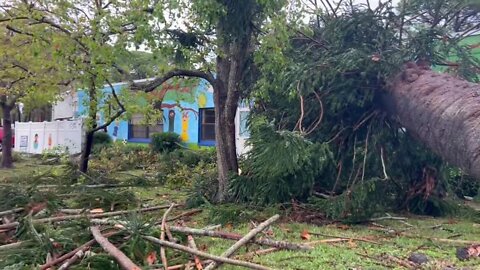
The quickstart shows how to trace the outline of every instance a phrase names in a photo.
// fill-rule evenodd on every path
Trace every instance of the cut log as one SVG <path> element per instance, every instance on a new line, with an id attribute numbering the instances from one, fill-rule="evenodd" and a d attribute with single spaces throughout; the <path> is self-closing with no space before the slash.
<path id="1" fill-rule="evenodd" d="M 256 235 L 262 231 L 274 222 L 279 219 L 280 215 L 275 215 L 258 225 L 257 227 L 252 230 L 223 253 L 222 254 L 221 256 L 227 258 L 233 255 L 239 248 L 243 246 L 256 236 Z M 212 270 L 217 268 L 220 264 L 217 262 L 213 262 L 204 269 L 207 270 Z"/>
<path id="2" fill-rule="evenodd" d="M 388 111 L 407 131 L 450 164 L 458 166 L 471 176 L 480 179 L 480 84 L 474 84 L 448 74 L 442 74 L 420 67 L 413 63 L 408 63 L 402 72 L 394 78 L 385 97 L 384 104 Z"/>
<path id="3" fill-rule="evenodd" d="M 192 249 L 188 247 L 167 241 L 163 241 L 157 238 L 149 236 L 144 236 L 143 238 L 154 243 L 167 247 L 185 252 L 205 258 L 220 262 L 244 267 L 252 269 L 265 270 L 271 270 L 271 268 L 256 264 L 253 263 L 226 258 L 214 255 L 197 250 Z"/>
<path id="4" fill-rule="evenodd" d="M 198 229 L 185 227 L 173 226 L 169 226 L 170 230 L 173 232 L 195 235 L 207 236 L 232 240 L 240 240 L 242 237 L 242 235 L 234 233 L 220 231 L 216 231 L 203 229 Z M 284 241 L 280 241 L 268 239 L 263 239 L 252 239 L 251 242 L 256 244 L 268 246 L 275 247 L 282 249 L 295 250 L 309 250 L 312 248 L 308 246 L 300 244 L 292 243 Z"/>
<path id="5" fill-rule="evenodd" d="M 108 254 L 115 258 L 115 259 L 124 270 L 141 270 L 141 268 L 134 263 L 122 252 L 107 240 L 101 233 L 98 227 L 91 227 L 90 230 L 96 241 Z"/>

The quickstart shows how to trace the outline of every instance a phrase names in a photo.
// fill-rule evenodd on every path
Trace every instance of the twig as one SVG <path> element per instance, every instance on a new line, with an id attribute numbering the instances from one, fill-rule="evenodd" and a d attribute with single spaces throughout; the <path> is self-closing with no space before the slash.
<path id="1" fill-rule="evenodd" d="M 161 240 L 163 241 L 165 240 L 165 236 L 167 217 L 169 213 L 170 213 L 174 206 L 174 204 L 171 204 L 171 205 L 165 212 L 162 219 L 161 230 Z M 162 262 L 164 269 L 168 269 L 168 262 L 166 256 L 165 250 L 163 246 L 162 245 L 160 252 Z"/>
<path id="2" fill-rule="evenodd" d="M 91 227 L 90 228 L 91 232 L 97 242 L 108 254 L 115 258 L 115 259 L 123 269 L 128 270 L 140 270 L 142 269 L 135 264 L 122 252 L 107 240 L 101 233 L 98 227 L 94 226 L 93 226 Z"/>
<path id="3" fill-rule="evenodd" d="M 352 240 L 365 242 L 375 244 L 382 244 L 376 241 L 371 240 L 364 238 L 346 237 L 330 235 L 325 234 L 316 232 L 313 232 L 309 231 L 308 233 L 312 235 L 316 235 L 320 236 L 331 237 L 335 239 L 341 239 Z"/>
<path id="4" fill-rule="evenodd" d="M 375 218 L 372 218 L 368 221 L 372 221 L 389 220 L 407 220 L 407 218 L 403 217 L 398 217 L 392 216 L 388 214 L 387 215 L 387 216 Z"/>
<path id="5" fill-rule="evenodd" d="M 186 216 L 190 216 L 201 212 L 204 211 L 201 209 L 196 209 L 189 211 L 185 212 L 173 217 L 168 219 L 167 222 L 169 222 L 174 221 Z"/>
<path id="6" fill-rule="evenodd" d="M 254 237 L 274 222 L 279 219 L 280 215 L 275 215 L 258 225 L 258 227 L 257 227 L 252 230 L 223 253 L 222 254 L 221 256 L 226 258 L 229 257 L 235 253 L 238 249 L 247 243 Z M 220 264 L 216 262 L 214 262 L 205 268 L 205 270 L 212 270 L 217 268 Z"/>
<path id="7" fill-rule="evenodd" d="M 174 243 L 169 242 L 160 240 L 160 239 L 149 236 L 143 236 L 143 238 L 154 243 L 167 247 L 186 252 L 195 255 L 205 258 L 220 262 L 234 265 L 241 266 L 252 269 L 265 270 L 271 270 L 271 268 L 256 264 L 253 263 L 226 258 L 210 254 L 189 248 L 185 246 Z"/>
<path id="8" fill-rule="evenodd" d="M 193 249 L 198 250 L 196 244 L 192 235 L 189 235 L 187 236 L 188 246 Z M 201 261 L 198 256 L 194 255 L 194 259 L 195 265 L 197 270 L 202 270 L 203 268 Z"/>
<path id="9" fill-rule="evenodd" d="M 171 226 L 170 230 L 174 232 L 195 235 L 214 237 L 233 240 L 240 240 L 243 236 L 239 234 L 220 231 L 207 230 L 203 229 L 199 229 L 184 227 Z M 262 245 L 276 247 L 281 249 L 298 250 L 309 250 L 312 249 L 308 246 L 300 244 L 285 242 L 287 241 L 279 241 L 268 239 L 252 239 L 251 242 Z"/>
<path id="10" fill-rule="evenodd" d="M 44 270 L 49 268 L 62 262 L 74 256 L 80 251 L 85 251 L 88 249 L 96 242 L 94 238 L 81 246 L 61 256 L 50 262 L 45 264 L 40 267 L 40 270 Z M 110 233 L 105 233 L 104 236 L 106 237 L 110 237 L 120 232 L 112 232 Z"/>
<path id="11" fill-rule="evenodd" d="M 139 213 L 159 210 L 164 209 L 170 206 L 154 206 L 156 207 L 151 207 L 139 209 L 110 212 L 95 214 L 90 214 L 82 215 L 84 214 L 73 215 L 61 216 L 48 218 L 38 219 L 33 219 L 32 222 L 34 224 L 65 221 L 69 220 L 85 218 L 91 219 L 92 218 L 99 218 L 115 216 L 123 215 L 133 213 Z M 0 230 L 5 229 L 14 229 L 21 223 L 17 222 L 12 222 L 12 223 L 0 225 Z M 175 206 L 180 206 L 179 204 Z"/>
<path id="12" fill-rule="evenodd" d="M 14 214 L 21 212 L 25 209 L 23 208 L 15 208 L 13 209 L 0 212 L 0 217 L 7 215 Z"/>

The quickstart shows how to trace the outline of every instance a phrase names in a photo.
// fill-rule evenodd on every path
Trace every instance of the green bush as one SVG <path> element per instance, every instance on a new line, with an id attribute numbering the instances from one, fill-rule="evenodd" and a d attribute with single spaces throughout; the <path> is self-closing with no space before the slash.
<path id="1" fill-rule="evenodd" d="M 156 156 L 152 154 L 148 147 L 146 145 L 138 144 L 120 144 L 113 144 L 112 147 L 104 148 L 91 160 L 90 167 L 93 170 L 106 172 L 127 170 L 131 169 L 144 168 L 150 166 L 158 161 Z"/>
<path id="2" fill-rule="evenodd" d="M 173 163 L 180 163 L 185 165 L 189 167 L 194 167 L 201 162 L 210 163 L 215 163 L 215 155 L 216 153 L 214 148 L 212 149 L 201 149 L 197 150 L 185 149 L 178 149 L 174 151 L 163 154 L 160 158 L 160 162 Z"/>
<path id="3" fill-rule="evenodd" d="M 112 145 L 112 140 L 108 133 L 101 131 L 97 131 L 99 132 L 95 132 L 93 136 L 93 143 L 92 152 L 94 153 L 98 153 L 103 149 L 107 147 Z"/>
<path id="4" fill-rule="evenodd" d="M 156 133 L 152 135 L 150 146 L 153 152 L 159 153 L 170 152 L 171 152 L 179 147 L 180 139 L 179 135 L 175 133 L 171 132 L 166 132 L 164 133 Z"/>

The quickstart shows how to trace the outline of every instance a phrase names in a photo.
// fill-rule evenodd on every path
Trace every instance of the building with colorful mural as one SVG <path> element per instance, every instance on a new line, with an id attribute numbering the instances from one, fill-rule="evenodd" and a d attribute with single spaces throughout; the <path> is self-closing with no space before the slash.
<path id="1" fill-rule="evenodd" d="M 147 100 L 138 100 L 139 104 L 145 104 L 157 101 L 159 105 L 155 108 L 160 110 L 162 115 L 157 123 L 145 125 L 145 115 L 138 113 L 131 114 L 127 119 L 116 120 L 107 127 L 107 131 L 114 141 L 121 141 L 129 143 L 149 143 L 153 133 L 166 132 L 173 132 L 179 134 L 181 139 L 188 147 L 195 148 L 203 146 L 215 146 L 215 111 L 213 100 L 213 88 L 205 80 L 197 79 L 177 79 L 166 82 L 163 86 L 147 95 Z M 70 97 L 54 106 L 57 117 L 62 119 L 64 115 L 74 115 L 73 119 L 86 115 L 85 92 L 77 91 L 76 100 L 72 101 Z M 249 107 L 242 103 L 237 112 L 236 123 L 238 151 L 239 155 L 245 152 L 245 141 L 249 134 L 245 124 L 249 111 Z M 112 84 L 116 92 L 129 91 L 127 82 Z M 97 124 L 103 124 L 103 117 L 100 112 L 97 118 Z M 110 86 L 105 86 L 104 91 L 107 95 L 111 90 Z M 76 106 L 65 106 L 65 101 Z"/>

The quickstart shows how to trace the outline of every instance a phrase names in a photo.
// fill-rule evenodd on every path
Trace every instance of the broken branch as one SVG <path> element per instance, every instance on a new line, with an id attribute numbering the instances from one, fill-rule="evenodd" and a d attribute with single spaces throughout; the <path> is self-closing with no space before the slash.
<path id="1" fill-rule="evenodd" d="M 186 227 L 170 226 L 170 230 L 174 232 L 195 235 L 206 236 L 226 239 L 233 240 L 240 240 L 243 236 L 239 234 L 220 231 L 216 231 L 203 229 L 198 229 Z M 291 243 L 284 241 L 279 241 L 268 239 L 263 239 L 252 239 L 250 242 L 262 245 L 280 248 L 280 249 L 297 250 L 310 250 L 311 247 L 301 244 Z"/>
<path id="2" fill-rule="evenodd" d="M 262 231 L 274 222 L 279 219 L 280 215 L 275 215 L 260 224 L 241 239 L 238 241 L 228 249 L 220 256 L 225 257 L 229 257 L 235 253 L 239 248 L 243 246 L 247 243 L 259 233 Z M 211 270 L 215 269 L 220 265 L 216 262 L 214 262 L 205 268 L 205 270 Z"/>
<path id="3" fill-rule="evenodd" d="M 220 262 L 244 267 L 252 269 L 265 270 L 271 270 L 271 268 L 256 264 L 248 262 L 236 260 L 228 258 L 217 256 L 210 254 L 197 250 L 192 249 L 188 247 L 167 241 L 163 241 L 157 238 L 149 236 L 143 236 L 143 238 L 156 244 L 171 248 L 189 253 L 195 255 L 205 258 Z"/>
<path id="4" fill-rule="evenodd" d="M 60 263 L 61 263 L 75 255 L 80 251 L 84 252 L 88 249 L 96 242 L 94 238 L 81 246 L 59 257 L 52 261 L 45 264 L 40 267 L 40 270 L 44 270 L 49 268 Z M 118 233 L 119 232 L 110 232 L 112 233 L 107 233 L 103 236 L 108 237 L 109 237 Z"/>
<path id="5" fill-rule="evenodd" d="M 161 240 L 165 241 L 166 222 L 168 214 L 170 213 L 174 206 L 174 204 L 171 204 L 171 205 L 165 212 L 162 219 L 161 230 Z M 168 262 L 166 256 L 165 250 L 163 246 L 162 245 L 160 252 L 163 267 L 168 270 Z"/>
<path id="6" fill-rule="evenodd" d="M 192 235 L 189 235 L 187 236 L 188 246 L 193 249 L 198 250 L 196 244 Z M 201 261 L 198 256 L 194 255 L 193 254 L 194 258 L 195 265 L 197 269 L 198 270 L 202 270 L 203 268 Z"/>
<path id="7" fill-rule="evenodd" d="M 107 240 L 101 233 L 99 228 L 94 226 L 93 225 L 90 229 L 90 230 L 97 243 L 110 255 L 115 258 L 115 259 L 123 269 L 128 270 L 140 270 L 142 269 L 135 264 L 122 252 Z"/>
<path id="8" fill-rule="evenodd" d="M 95 214 L 89 214 L 83 215 L 83 214 L 63 216 L 39 219 L 33 219 L 32 222 L 34 224 L 57 222 L 76 219 L 87 218 L 89 219 L 94 218 L 99 218 L 115 216 L 128 214 L 133 213 L 139 213 L 159 210 L 164 209 L 170 206 L 157 206 L 153 207 L 131 210 L 126 210 L 120 211 L 110 212 Z M 12 223 L 0 225 L 0 230 L 5 229 L 12 229 L 16 228 L 19 224 L 19 222 L 12 222 Z M 179 206 L 178 204 L 174 206 Z"/>
<path id="9" fill-rule="evenodd" d="M 15 208 L 13 209 L 0 212 L 0 217 L 7 215 L 14 214 L 21 212 L 25 209 L 23 208 Z"/>

